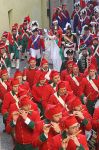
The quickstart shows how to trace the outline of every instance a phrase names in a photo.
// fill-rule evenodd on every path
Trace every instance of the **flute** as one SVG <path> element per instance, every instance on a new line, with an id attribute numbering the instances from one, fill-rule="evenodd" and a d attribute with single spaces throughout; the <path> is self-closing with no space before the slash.
<path id="1" fill-rule="evenodd" d="M 79 130 L 78 132 L 73 135 L 68 136 L 67 139 L 68 140 L 69 140 L 73 137 L 78 135 L 78 134 L 82 132 L 82 130 Z"/>
<path id="2" fill-rule="evenodd" d="M 22 109 L 27 113 L 29 113 L 33 112 L 32 108 L 31 110 L 26 110 Z M 19 114 L 21 114 L 20 110 L 22 110 L 21 108 L 19 111 Z"/>

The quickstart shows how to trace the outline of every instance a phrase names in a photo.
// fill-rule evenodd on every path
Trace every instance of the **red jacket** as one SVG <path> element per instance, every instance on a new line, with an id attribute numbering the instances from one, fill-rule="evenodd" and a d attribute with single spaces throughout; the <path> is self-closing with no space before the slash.
<path id="1" fill-rule="evenodd" d="M 14 96 L 14 95 L 18 98 L 16 94 L 13 93 L 13 91 L 9 91 L 11 92 L 7 92 L 4 96 L 4 98 L 2 108 L 2 114 L 4 115 L 9 112 L 10 105 L 14 103 L 16 103 L 16 101 L 13 96 Z"/>
<path id="2" fill-rule="evenodd" d="M 68 113 L 66 109 L 66 108 L 63 107 L 63 106 L 58 100 L 54 94 L 52 95 L 51 95 L 48 101 L 49 104 L 57 105 L 58 104 L 63 108 L 63 112 L 62 110 L 63 113 L 63 116 L 68 115 Z M 72 98 L 73 98 L 73 93 L 69 93 L 69 91 L 67 95 L 65 95 L 61 96 L 61 97 L 65 103 L 65 104 L 69 102 L 68 101 Z M 58 97 L 58 94 L 57 95 Z"/>
<path id="3" fill-rule="evenodd" d="M 85 110 L 86 109 L 82 109 L 82 113 L 84 117 L 84 119 L 83 120 L 78 117 L 75 116 L 77 120 L 80 124 L 81 125 L 81 129 L 85 135 L 85 130 L 88 131 L 90 131 L 92 129 L 92 125 L 91 121 L 92 123 L 92 118 L 90 114 L 88 113 L 87 109 Z M 89 121 L 86 123 L 84 122 Z"/>
<path id="4" fill-rule="evenodd" d="M 50 148 L 48 149 L 53 150 L 53 149 L 56 150 L 61 149 L 62 145 L 62 137 L 59 133 L 59 135 L 56 135 L 56 136 L 52 138 L 52 140 L 50 144 Z M 88 146 L 87 145 L 86 137 L 84 135 L 80 134 L 79 133 L 77 137 L 79 142 L 79 143 L 83 146 L 84 150 L 89 150 Z M 72 141 L 74 140 L 69 140 L 68 145 L 66 149 L 67 150 L 76 150 L 77 149 L 76 144 Z"/>
<path id="5" fill-rule="evenodd" d="M 13 109 L 12 111 L 11 109 L 11 112 L 7 121 L 6 129 L 7 133 L 10 133 L 14 128 L 15 134 L 15 139 L 17 143 L 22 144 L 31 144 L 32 142 L 32 138 L 35 127 L 35 123 L 39 121 L 40 121 L 40 117 L 38 112 L 36 111 L 34 111 L 30 114 L 28 114 L 28 118 L 29 118 L 31 122 L 27 125 L 21 116 L 19 116 L 18 121 L 17 119 L 16 125 L 13 125 L 12 117 L 12 113 L 16 110 L 17 111 L 18 109 L 16 108 L 16 104 Z"/>
<path id="6" fill-rule="evenodd" d="M 76 77 L 75 77 L 77 80 L 79 84 L 79 86 L 73 79 L 73 74 L 68 75 L 66 79 L 68 82 L 69 80 L 69 83 L 74 94 L 75 95 L 77 96 L 78 94 L 79 87 L 81 82 L 83 78 L 83 74 L 82 73 L 78 73 L 80 74 Z"/>
<path id="7" fill-rule="evenodd" d="M 6 94 L 9 90 L 10 92 L 10 87 L 11 89 L 10 84 L 11 83 L 9 79 L 8 81 L 4 82 L 6 86 L 7 87 L 3 86 L 3 85 L 0 81 L 0 99 L 3 101 L 5 93 Z"/>
<path id="8" fill-rule="evenodd" d="M 61 80 L 66 81 L 67 76 L 71 74 L 73 72 L 68 72 L 68 70 L 66 69 L 62 71 L 61 74 Z"/>
<path id="9" fill-rule="evenodd" d="M 37 84 L 39 82 L 39 78 L 41 74 L 47 75 L 46 74 L 50 71 L 44 71 L 40 69 L 36 71 L 34 78 L 34 84 Z M 48 83 L 48 80 L 45 82 Z"/>
<path id="10" fill-rule="evenodd" d="M 81 98 L 84 94 L 87 98 L 88 97 L 89 100 L 93 101 L 97 99 L 99 95 L 97 91 L 95 91 L 95 90 L 91 85 L 87 79 L 88 78 L 83 78 L 79 88 L 79 93 L 78 91 L 80 97 L 81 95 Z M 98 77 L 94 79 L 93 80 L 93 81 L 99 90 L 99 77 Z"/>
<path id="11" fill-rule="evenodd" d="M 23 77 L 26 77 L 26 81 L 28 82 L 31 89 L 32 89 L 32 87 L 34 83 L 34 77 L 36 73 L 37 69 L 33 69 L 27 68 L 29 69 L 25 69 L 23 72 Z"/>
<path id="12" fill-rule="evenodd" d="M 33 147 L 39 147 L 39 150 L 48 150 L 49 148 L 50 141 L 51 141 L 54 136 L 58 134 L 59 133 L 55 133 L 57 132 L 51 127 L 48 134 L 48 137 L 46 137 L 44 135 L 43 128 L 43 122 L 42 122 L 38 123 L 38 125 L 36 126 L 36 130 L 33 132 L 35 132 L 33 136 Z M 45 140 L 43 141 L 42 137 L 44 136 L 45 137 Z"/>
<path id="13" fill-rule="evenodd" d="M 38 102 L 42 103 L 44 109 L 46 106 L 49 98 L 54 92 L 53 88 L 49 85 L 45 83 L 45 85 L 41 86 L 38 84 L 40 83 L 36 84 L 32 87 L 32 94 L 35 101 Z"/>

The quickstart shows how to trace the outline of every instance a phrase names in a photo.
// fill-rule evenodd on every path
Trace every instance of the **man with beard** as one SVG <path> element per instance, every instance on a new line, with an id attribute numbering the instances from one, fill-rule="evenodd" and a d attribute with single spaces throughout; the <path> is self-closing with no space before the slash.
<path id="1" fill-rule="evenodd" d="M 42 74 L 42 72 L 45 76 L 47 84 L 48 83 L 50 79 L 50 76 L 51 70 L 48 65 L 48 61 L 44 58 L 43 57 L 40 64 L 40 68 L 36 71 L 36 73 L 34 77 L 34 84 L 38 83 L 39 81 L 40 74 Z"/>
<path id="2" fill-rule="evenodd" d="M 32 89 L 33 83 L 34 85 L 34 77 L 36 73 L 37 69 L 36 64 L 36 58 L 32 57 L 30 57 L 28 61 L 29 67 L 23 70 L 23 80 L 28 82 L 31 89 Z"/>

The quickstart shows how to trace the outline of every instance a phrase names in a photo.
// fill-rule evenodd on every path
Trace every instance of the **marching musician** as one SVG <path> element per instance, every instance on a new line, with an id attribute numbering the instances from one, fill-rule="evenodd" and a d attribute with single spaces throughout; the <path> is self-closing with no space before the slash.
<path id="1" fill-rule="evenodd" d="M 88 110 L 91 115 L 93 115 L 94 111 L 94 107 L 99 97 L 99 78 L 96 73 L 97 72 L 95 67 L 92 63 L 92 66 L 91 64 L 88 70 L 88 76 L 85 78 L 83 78 L 79 88 L 79 95 L 81 98 L 83 104 L 86 104 Z"/>
<path id="2" fill-rule="evenodd" d="M 51 142 L 50 143 L 50 150 L 54 150 L 52 149 L 56 150 L 60 149 L 61 150 L 76 150 L 76 149 L 80 150 L 84 149 L 85 150 L 89 150 L 86 139 L 85 135 L 81 134 L 79 128 L 80 127 L 79 124 L 74 116 L 73 115 L 71 116 L 65 117 L 64 116 L 60 122 L 60 126 L 63 132 L 62 133 L 57 135 L 53 137 Z"/>
<path id="3" fill-rule="evenodd" d="M 60 133 L 61 131 L 59 124 L 62 117 L 62 108 L 58 105 L 52 105 L 48 104 L 46 108 L 45 113 L 46 119 L 42 121 L 44 122 L 38 124 L 33 137 L 33 146 L 40 148 L 38 149 L 41 150 L 45 150 L 50 149 L 50 142 L 54 136 Z M 68 117 L 68 114 L 67 115 Z"/>
<path id="4" fill-rule="evenodd" d="M 33 110 L 32 111 L 32 106 L 30 101 L 29 100 L 25 98 L 24 100 L 20 101 L 19 105 L 18 103 L 18 108 L 16 105 L 11 108 L 13 109 L 10 109 L 10 114 L 7 121 L 6 129 L 7 133 L 11 133 L 14 129 L 15 137 L 15 150 L 33 150 L 32 141 L 33 134 L 35 129 L 35 125 L 39 120 L 40 122 L 40 117 L 38 112 Z"/>
<path id="5" fill-rule="evenodd" d="M 24 69 L 23 72 L 23 80 L 28 82 L 31 89 L 32 89 L 32 87 L 34 83 L 34 77 L 36 74 L 36 72 L 38 68 L 36 66 L 36 58 L 32 57 L 30 57 L 28 61 L 29 67 Z"/>

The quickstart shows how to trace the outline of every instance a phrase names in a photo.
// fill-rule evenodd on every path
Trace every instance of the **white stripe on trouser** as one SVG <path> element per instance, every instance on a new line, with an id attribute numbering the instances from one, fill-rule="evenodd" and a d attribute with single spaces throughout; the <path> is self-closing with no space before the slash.
<path id="1" fill-rule="evenodd" d="M 19 66 L 20 62 L 18 58 L 16 61 L 16 69 L 19 69 Z"/>
<path id="2" fill-rule="evenodd" d="M 30 48 L 30 52 L 32 57 L 34 57 L 38 59 L 41 58 L 40 49 L 36 50 L 32 48 Z"/>
<path id="3" fill-rule="evenodd" d="M 11 61 L 13 59 L 14 55 L 14 53 L 11 53 L 10 58 L 11 56 Z"/>

